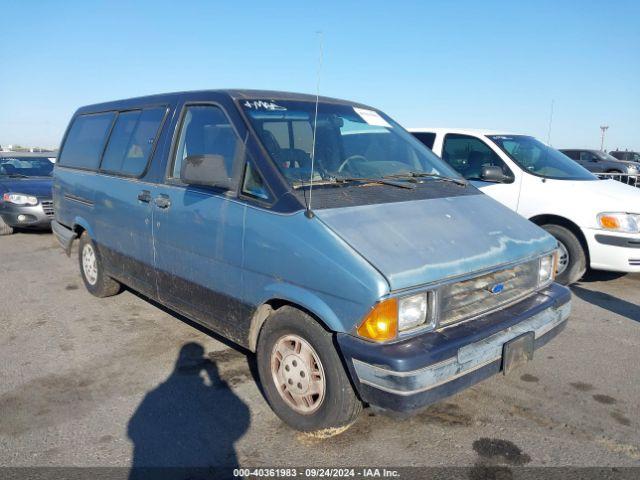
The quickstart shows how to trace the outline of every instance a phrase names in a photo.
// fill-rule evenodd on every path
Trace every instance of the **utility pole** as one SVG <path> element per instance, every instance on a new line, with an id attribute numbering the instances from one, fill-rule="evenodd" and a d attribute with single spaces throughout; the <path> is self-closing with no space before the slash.
<path id="1" fill-rule="evenodd" d="M 605 133 L 609 126 L 600 126 L 601 132 L 601 146 L 600 150 L 603 151 L 604 151 L 604 143 Z"/>

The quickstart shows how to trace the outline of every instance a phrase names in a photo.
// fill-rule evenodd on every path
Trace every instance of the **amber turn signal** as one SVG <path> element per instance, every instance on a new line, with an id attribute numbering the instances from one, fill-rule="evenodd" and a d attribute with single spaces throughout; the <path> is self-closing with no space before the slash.
<path id="1" fill-rule="evenodd" d="M 395 338 L 397 334 L 398 316 L 398 302 L 396 298 L 390 298 L 375 305 L 374 307 L 364 319 L 357 331 L 359 335 L 365 338 L 376 341 L 386 341 Z"/>
<path id="2" fill-rule="evenodd" d="M 600 221 L 601 226 L 606 229 L 616 230 L 620 228 L 620 223 L 618 219 L 614 216 L 612 215 L 601 215 L 599 219 Z"/>

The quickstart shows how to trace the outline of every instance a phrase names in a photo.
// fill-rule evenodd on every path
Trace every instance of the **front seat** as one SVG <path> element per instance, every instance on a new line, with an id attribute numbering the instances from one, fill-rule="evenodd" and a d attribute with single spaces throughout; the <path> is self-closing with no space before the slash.
<path id="1" fill-rule="evenodd" d="M 465 170 L 465 177 L 469 179 L 481 179 L 482 168 L 485 164 L 484 156 L 481 152 L 477 151 L 470 151 L 467 157 L 467 164 Z"/>

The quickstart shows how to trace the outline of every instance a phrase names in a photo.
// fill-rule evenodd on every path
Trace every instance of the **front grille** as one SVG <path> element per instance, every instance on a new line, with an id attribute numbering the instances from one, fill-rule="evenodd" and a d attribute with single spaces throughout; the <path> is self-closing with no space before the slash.
<path id="1" fill-rule="evenodd" d="M 438 291 L 440 308 L 439 326 L 446 326 L 481 314 L 525 296 L 535 290 L 538 285 L 539 260 L 535 259 L 512 267 L 458 282 L 445 285 Z M 498 285 L 503 285 L 502 292 L 492 294 L 491 289 Z"/>
<path id="2" fill-rule="evenodd" d="M 48 216 L 52 216 L 54 215 L 53 202 L 50 200 L 43 200 L 41 202 L 43 209 L 44 213 Z"/>

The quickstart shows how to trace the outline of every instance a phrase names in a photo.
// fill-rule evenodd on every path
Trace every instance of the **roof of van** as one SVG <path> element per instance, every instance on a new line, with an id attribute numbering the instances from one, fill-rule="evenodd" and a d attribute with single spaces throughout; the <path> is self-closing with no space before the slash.
<path id="1" fill-rule="evenodd" d="M 239 89 L 214 89 L 212 90 L 206 90 L 184 91 L 159 94 L 111 101 L 83 106 L 78 111 L 82 113 L 94 111 L 101 111 L 114 109 L 127 108 L 157 103 L 158 104 L 174 101 L 179 97 L 185 95 L 202 96 L 208 93 L 213 94 L 225 94 L 234 99 L 257 99 L 280 100 L 316 101 L 316 95 L 290 92 L 265 90 Z M 372 108 L 366 105 L 351 101 L 329 97 L 320 96 L 318 101 L 328 103 L 334 103 L 359 106 L 366 108 Z"/>
<path id="2" fill-rule="evenodd" d="M 440 134 L 450 133 L 476 135 L 523 135 L 519 133 L 511 131 L 507 131 L 486 129 L 466 128 L 452 128 L 436 127 L 434 128 L 422 127 L 416 128 L 409 128 L 408 131 L 413 132 L 424 132 Z"/>

